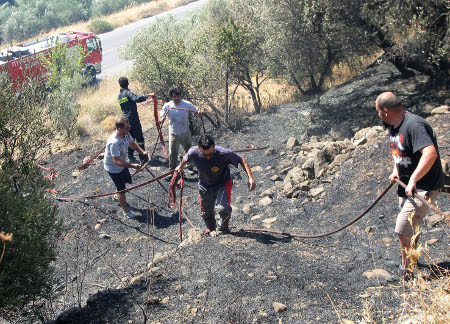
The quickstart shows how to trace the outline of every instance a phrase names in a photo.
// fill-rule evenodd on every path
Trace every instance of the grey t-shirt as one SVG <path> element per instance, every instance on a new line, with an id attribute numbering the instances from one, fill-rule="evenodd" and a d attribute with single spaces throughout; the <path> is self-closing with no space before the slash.
<path id="1" fill-rule="evenodd" d="M 189 112 L 184 110 L 178 110 L 174 109 L 168 110 L 171 108 L 181 108 L 188 109 L 196 113 L 198 110 L 190 101 L 180 100 L 180 103 L 176 106 L 172 100 L 164 105 L 160 114 L 161 117 L 164 117 L 166 114 L 169 119 L 169 134 L 177 135 L 189 132 Z"/>
<path id="2" fill-rule="evenodd" d="M 128 147 L 130 143 L 134 141 L 130 134 L 126 134 L 122 139 L 115 131 L 108 139 L 106 144 L 104 160 L 104 169 L 111 173 L 120 173 L 124 168 L 120 166 L 115 165 L 113 161 L 113 157 L 120 157 L 120 160 L 126 162 L 126 156 Z"/>

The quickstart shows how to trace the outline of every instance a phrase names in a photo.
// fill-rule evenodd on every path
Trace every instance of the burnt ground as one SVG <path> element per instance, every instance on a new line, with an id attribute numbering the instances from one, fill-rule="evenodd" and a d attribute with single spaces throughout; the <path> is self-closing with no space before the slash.
<path id="1" fill-rule="evenodd" d="M 128 201 L 140 216 L 137 220 L 123 219 L 120 206 L 107 197 L 58 203 L 60 214 L 67 231 L 58 243 L 58 256 L 55 262 L 55 298 L 50 308 L 49 320 L 59 323 L 144 323 L 146 316 L 149 323 L 336 323 L 342 318 L 361 322 L 368 307 L 376 322 L 393 322 L 400 314 L 404 284 L 396 277 L 400 254 L 393 230 L 397 207 L 395 190 L 391 190 L 366 216 L 349 228 L 330 236 L 317 239 L 296 239 L 284 236 L 237 231 L 243 227 L 264 228 L 263 219 L 277 217 L 270 229 L 295 233 L 316 234 L 326 232 L 343 225 L 364 210 L 387 185 L 392 163 L 388 150 L 386 136 L 356 149 L 338 171 L 324 176 L 312 184 L 325 188 L 324 193 L 314 199 L 305 195 L 292 200 L 276 194 L 272 203 L 264 207 L 258 205 L 258 195 L 275 184 L 269 178 L 278 172 L 276 168 L 284 153 L 287 139 L 292 136 L 299 138 L 303 135 L 320 137 L 328 133 L 332 125 L 347 121 L 355 129 L 379 124 L 374 106 L 376 96 L 383 91 L 392 90 L 398 93 L 413 111 L 421 111 L 429 104 L 439 105 L 445 103 L 441 96 L 424 91 L 425 80 L 421 75 L 403 80 L 391 65 L 382 65 L 366 71 L 353 80 L 330 90 L 322 95 L 299 102 L 277 106 L 262 114 L 247 119 L 242 130 L 236 134 L 223 129 L 212 131 L 218 144 L 236 150 L 253 143 L 256 147 L 269 145 L 276 150 L 275 155 L 264 155 L 264 151 L 243 152 L 252 167 L 260 165 L 264 171 L 254 171 L 257 187 L 254 192 L 247 192 L 245 171 L 231 168 L 235 183 L 232 195 L 233 215 L 231 223 L 234 233 L 215 237 L 204 237 L 198 242 L 179 247 L 178 212 L 167 207 L 167 193 L 156 183 L 126 194 Z M 115 191 L 112 182 L 103 170 L 101 161 L 97 160 L 74 178 L 70 172 L 60 175 L 54 182 L 60 196 L 80 196 Z M 441 223 L 432 228 L 424 221 L 422 241 L 438 238 L 420 261 L 424 263 L 450 262 L 448 226 Z M 73 170 L 85 157 L 94 155 L 105 143 L 98 143 L 75 150 L 55 154 L 43 162 L 60 170 Z M 187 176 L 182 208 L 195 226 L 202 228 L 195 176 Z M 440 115 L 429 119 L 438 134 L 442 158 L 450 159 L 449 115 Z M 361 273 L 376 268 L 384 269 L 392 275 L 389 281 L 364 278 Z M 167 167 L 159 147 L 151 165 L 157 175 L 166 172 Z M 147 273 L 147 265 L 155 256 L 161 260 L 154 265 L 147 282 L 138 276 Z M 449 194 L 440 194 L 439 203 L 443 210 L 450 210 Z M 149 179 L 149 174 L 142 172 L 134 178 L 136 185 Z M 272 302 L 280 302 L 287 306 L 287 311 L 276 313 Z M 146 135 L 146 143 L 154 143 L 156 132 L 152 128 Z M 243 213 L 243 207 L 250 202 L 256 203 L 251 214 Z M 182 228 L 185 239 L 191 225 L 183 218 Z M 261 215 L 260 219 L 252 220 L 254 215 Z"/>

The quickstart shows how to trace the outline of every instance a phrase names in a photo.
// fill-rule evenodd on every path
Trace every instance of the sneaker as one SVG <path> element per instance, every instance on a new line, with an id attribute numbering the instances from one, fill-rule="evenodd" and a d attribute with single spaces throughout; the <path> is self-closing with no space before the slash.
<path id="1" fill-rule="evenodd" d="M 125 212 L 123 212 L 123 215 L 127 218 L 132 219 L 136 219 L 137 217 L 137 215 L 130 209 L 129 209 Z"/>

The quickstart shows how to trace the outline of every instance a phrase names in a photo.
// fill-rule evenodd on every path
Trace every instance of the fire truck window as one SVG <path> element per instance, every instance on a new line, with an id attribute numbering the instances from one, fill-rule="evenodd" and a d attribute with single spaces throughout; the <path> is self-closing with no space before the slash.
<path id="1" fill-rule="evenodd" d="M 97 48 L 97 43 L 96 45 L 95 39 L 91 38 L 86 41 L 87 49 L 89 51 L 99 50 Z"/>

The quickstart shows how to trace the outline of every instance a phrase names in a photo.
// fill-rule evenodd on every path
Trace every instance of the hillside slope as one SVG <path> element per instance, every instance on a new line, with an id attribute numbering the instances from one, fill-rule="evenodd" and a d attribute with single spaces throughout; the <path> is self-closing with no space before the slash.
<path id="1" fill-rule="evenodd" d="M 374 128 L 366 144 L 354 145 L 349 139 L 341 141 L 332 163 L 303 189 L 289 191 L 286 178 L 302 159 L 302 153 L 318 143 L 333 142 L 346 133 L 379 124 L 374 106 L 378 93 L 390 90 L 400 95 L 408 108 L 414 107 L 420 110 L 445 103 L 442 98 L 425 92 L 422 88 L 425 80 L 422 76 L 405 80 L 387 63 L 368 70 L 355 79 L 328 91 L 319 97 L 274 107 L 263 114 L 249 118 L 238 134 L 223 129 L 213 131 L 217 145 L 239 149 L 251 144 L 257 147 L 270 146 L 271 150 L 248 151 L 243 153 L 253 168 L 258 187 L 252 193 L 247 190 L 245 172 L 241 169 L 232 169 L 234 184 L 232 195 L 233 214 L 231 224 L 234 233 L 215 237 L 203 237 L 184 220 L 182 227 L 185 240 L 180 246 L 178 213 L 167 208 L 167 193 L 155 183 L 127 194 L 128 201 L 141 216 L 136 220 L 123 219 L 119 206 L 112 202 L 110 197 L 59 203 L 60 214 L 68 230 L 60 243 L 55 275 L 57 296 L 52 306 L 54 323 L 144 323 L 145 315 L 150 323 L 335 323 L 339 316 L 356 322 L 365 318 L 364 306 L 373 306 L 370 312 L 378 323 L 383 317 L 388 323 L 399 317 L 404 285 L 395 274 L 401 257 L 393 230 L 397 207 L 395 190 L 391 190 L 366 216 L 352 226 L 333 235 L 317 239 L 296 239 L 284 236 L 238 231 L 247 227 L 270 229 L 294 233 L 314 234 L 323 233 L 345 224 L 364 210 L 387 185 L 392 163 L 388 150 L 386 133 L 379 128 Z M 114 186 L 103 169 L 100 159 L 75 177 L 69 172 L 55 179 L 59 196 L 81 196 L 114 191 Z M 448 225 L 424 221 L 422 240 L 438 239 L 428 250 L 422 263 L 450 261 Z M 82 163 L 84 157 L 93 155 L 104 143 L 98 143 L 97 147 L 85 147 L 75 151 L 56 154 L 44 162 L 61 170 L 71 170 Z M 203 229 L 195 177 L 188 176 L 183 196 L 183 210 L 196 227 Z M 438 134 L 442 158 L 450 160 L 449 139 L 450 114 L 433 116 L 429 119 Z M 155 173 L 162 174 L 168 169 L 159 149 L 151 164 Z M 367 279 L 362 273 L 374 269 L 384 269 L 388 274 L 382 279 Z M 443 193 L 439 198 L 441 210 L 450 210 L 449 193 Z M 297 138 L 301 145 L 286 149 L 289 137 Z M 138 184 L 149 179 L 148 173 L 139 173 L 134 181 Z M 287 311 L 275 312 L 274 301 L 286 305 Z M 147 143 L 154 143 L 156 132 L 152 130 L 146 134 Z"/>

